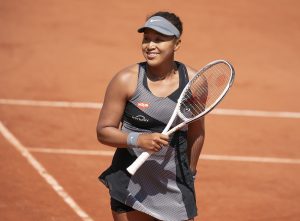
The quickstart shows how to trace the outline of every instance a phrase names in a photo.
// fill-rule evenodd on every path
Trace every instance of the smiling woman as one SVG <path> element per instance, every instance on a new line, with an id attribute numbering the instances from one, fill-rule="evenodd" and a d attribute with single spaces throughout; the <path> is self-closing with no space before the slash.
<path id="1" fill-rule="evenodd" d="M 187 65 L 175 60 L 175 54 L 181 45 L 182 23 L 178 16 L 169 12 L 158 12 L 148 17 L 144 25 L 137 31 L 143 34 L 142 43 L 142 51 L 145 61 L 126 68 L 117 73 L 108 85 L 103 105 L 97 125 L 97 132 L 98 140 L 102 143 L 116 148 L 111 166 L 98 177 L 109 189 L 111 200 L 111 207 L 114 220 L 118 221 L 137 220 L 141 221 L 148 220 L 192 220 L 197 214 L 193 177 L 196 173 L 196 167 L 204 140 L 204 122 L 203 118 L 176 132 L 170 137 L 162 133 L 172 114 L 182 90 L 191 78 L 195 75 L 196 71 Z M 149 158 L 133 176 L 125 170 L 144 150 L 153 153 Z"/>

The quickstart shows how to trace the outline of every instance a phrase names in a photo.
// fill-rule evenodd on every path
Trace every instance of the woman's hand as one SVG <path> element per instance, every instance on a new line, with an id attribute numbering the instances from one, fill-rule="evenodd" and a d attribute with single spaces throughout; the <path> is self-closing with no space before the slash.
<path id="1" fill-rule="evenodd" d="M 160 151 L 162 147 L 168 145 L 169 137 L 166 135 L 159 133 L 151 133 L 147 134 L 148 133 L 139 135 L 137 142 L 137 144 L 138 146 L 146 151 L 151 152 L 156 152 Z"/>

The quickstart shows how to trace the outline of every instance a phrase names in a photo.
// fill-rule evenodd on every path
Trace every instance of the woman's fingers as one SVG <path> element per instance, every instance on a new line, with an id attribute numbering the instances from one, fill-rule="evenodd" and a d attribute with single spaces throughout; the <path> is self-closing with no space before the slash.
<path id="1" fill-rule="evenodd" d="M 152 151 L 156 152 L 162 149 L 163 146 L 167 146 L 168 144 L 169 137 L 166 135 L 159 133 L 153 133 L 149 134 L 144 134 L 140 135 L 138 142 L 139 146 L 144 149 L 148 151 Z"/>

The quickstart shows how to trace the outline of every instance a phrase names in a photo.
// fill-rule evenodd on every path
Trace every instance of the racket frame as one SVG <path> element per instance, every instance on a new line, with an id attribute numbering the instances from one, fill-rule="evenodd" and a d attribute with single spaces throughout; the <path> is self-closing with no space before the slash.
<path id="1" fill-rule="evenodd" d="M 235 77 L 235 71 L 233 67 L 230 63 L 225 60 L 216 60 L 209 63 L 199 70 L 188 83 L 184 88 L 179 98 L 178 98 L 176 106 L 170 119 L 162 133 L 162 134 L 169 135 L 188 124 L 202 117 L 207 114 L 214 109 L 214 107 L 218 105 L 223 99 L 229 90 L 229 89 L 232 85 Z M 179 110 L 181 101 L 184 97 L 185 93 L 189 88 L 194 79 L 198 77 L 206 70 L 217 63 L 223 63 L 227 64 L 230 69 L 231 73 L 231 77 L 229 82 L 226 86 L 223 92 L 215 102 L 208 108 L 204 111 L 198 115 L 190 119 L 185 117 Z M 135 173 L 146 160 L 153 154 L 147 151 L 143 151 L 137 158 L 127 169 L 128 172 L 132 175 L 136 174 Z M 177 116 L 183 120 L 183 122 L 174 127 L 170 130 L 169 130 L 174 121 Z"/>

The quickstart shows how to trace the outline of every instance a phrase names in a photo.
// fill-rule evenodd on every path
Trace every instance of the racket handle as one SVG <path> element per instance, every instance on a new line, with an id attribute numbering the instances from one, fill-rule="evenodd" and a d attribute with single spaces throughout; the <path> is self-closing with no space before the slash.
<path id="1" fill-rule="evenodd" d="M 145 161 L 149 158 L 151 154 L 148 152 L 143 152 L 127 169 L 128 172 L 132 175 L 136 174 L 135 173 Z"/>
<path id="2" fill-rule="evenodd" d="M 135 173 L 140 167 L 151 155 L 151 153 L 147 152 L 143 152 L 127 169 L 128 172 L 132 175 L 136 174 Z M 187 123 L 185 122 L 183 122 L 181 123 L 175 127 L 168 131 L 165 131 L 169 129 L 168 128 L 163 131 L 162 133 L 168 135 L 172 134 L 172 133 L 181 128 Z"/>

